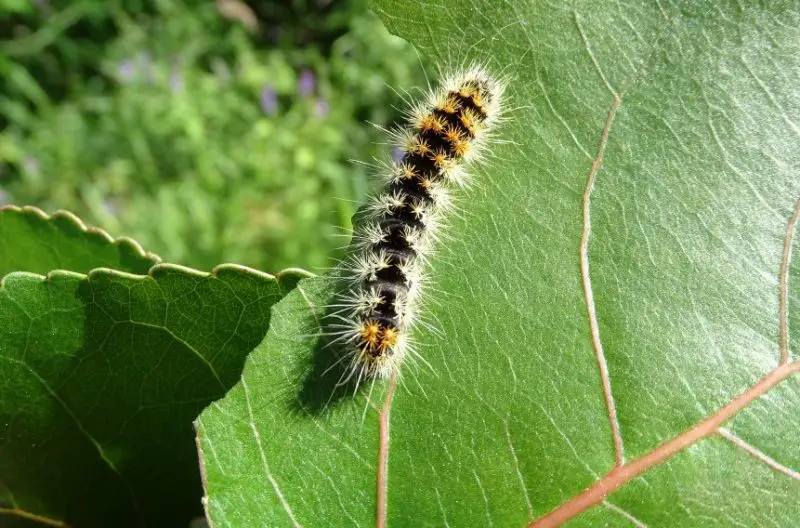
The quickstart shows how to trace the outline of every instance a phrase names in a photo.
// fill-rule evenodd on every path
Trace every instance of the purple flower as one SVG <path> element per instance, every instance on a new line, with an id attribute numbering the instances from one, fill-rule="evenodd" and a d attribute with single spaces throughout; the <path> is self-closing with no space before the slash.
<path id="1" fill-rule="evenodd" d="M 127 83 L 132 81 L 136 78 L 137 69 L 134 63 L 130 59 L 126 59 L 119 63 L 117 67 L 117 71 L 119 78 L 123 83 Z"/>
<path id="2" fill-rule="evenodd" d="M 314 74 L 309 69 L 305 69 L 301 71 L 299 76 L 298 87 L 299 94 L 302 96 L 308 96 L 312 94 L 315 90 L 316 80 Z"/>
<path id="3" fill-rule="evenodd" d="M 109 198 L 103 201 L 103 208 L 107 214 L 113 216 L 117 216 L 120 211 L 119 206 L 114 199 Z"/>
<path id="4" fill-rule="evenodd" d="M 273 86 L 266 84 L 262 90 L 260 98 L 260 104 L 263 111 L 268 115 L 274 115 L 277 111 L 278 107 L 277 94 Z"/>
<path id="5" fill-rule="evenodd" d="M 152 58 L 148 52 L 141 52 L 134 58 L 128 58 L 121 61 L 117 66 L 117 72 L 120 82 L 124 83 L 128 83 L 142 79 L 143 74 L 147 81 L 152 84 L 155 80 L 155 72 L 152 66 Z"/>
<path id="6" fill-rule="evenodd" d="M 328 115 L 330 108 L 329 104 L 326 100 L 322 98 L 318 98 L 315 103 L 314 111 L 317 117 L 323 117 Z"/>

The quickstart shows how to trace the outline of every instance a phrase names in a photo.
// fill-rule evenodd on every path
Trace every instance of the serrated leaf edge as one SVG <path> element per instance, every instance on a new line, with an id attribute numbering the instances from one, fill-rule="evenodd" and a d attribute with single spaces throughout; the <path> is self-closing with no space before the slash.
<path id="1" fill-rule="evenodd" d="M 149 278 L 155 280 L 154 274 L 166 270 L 177 271 L 185 274 L 203 278 L 211 276 L 217 278 L 220 272 L 231 270 L 254 276 L 262 279 L 279 280 L 284 276 L 294 274 L 299 275 L 302 279 L 315 276 L 312 272 L 299 268 L 287 268 L 273 275 L 265 272 L 237 264 L 227 263 L 216 266 L 209 272 L 199 270 L 181 265 L 168 263 L 158 263 L 150 268 L 146 275 L 135 274 L 111 268 L 96 268 L 86 273 L 81 273 L 68 270 L 53 270 L 44 275 L 26 271 L 13 271 L 0 278 L 0 290 L 5 289 L 7 278 L 26 276 L 46 281 L 58 276 L 92 280 L 97 275 L 114 275 L 122 278 L 138 280 L 144 280 Z"/>
<path id="2" fill-rule="evenodd" d="M 0 214 L 9 211 L 25 215 L 33 215 L 44 221 L 49 222 L 55 219 L 62 218 L 66 219 L 84 233 L 89 234 L 97 234 L 113 245 L 119 248 L 126 246 L 133 249 L 137 255 L 148 260 L 152 260 L 154 265 L 161 263 L 163 259 L 158 255 L 152 252 L 146 251 L 140 243 L 134 239 L 126 236 L 116 237 L 112 237 L 108 232 L 101 228 L 92 226 L 88 226 L 75 214 L 65 210 L 58 210 L 50 215 L 37 207 L 31 206 L 4 205 L 0 207 Z"/>

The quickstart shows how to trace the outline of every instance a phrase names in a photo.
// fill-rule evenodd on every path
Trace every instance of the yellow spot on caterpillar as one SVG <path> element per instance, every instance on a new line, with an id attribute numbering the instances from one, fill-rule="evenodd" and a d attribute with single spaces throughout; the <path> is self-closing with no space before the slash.
<path id="1" fill-rule="evenodd" d="M 454 114 L 458 111 L 460 107 L 460 103 L 458 99 L 450 94 L 445 97 L 444 101 L 437 105 L 436 109 L 448 114 Z"/>
<path id="2" fill-rule="evenodd" d="M 423 132 L 429 131 L 438 133 L 444 129 L 445 125 L 442 119 L 432 114 L 428 114 L 421 119 L 418 125 L 419 130 Z"/>
<path id="3" fill-rule="evenodd" d="M 467 83 L 459 89 L 458 94 L 465 99 L 469 99 L 480 94 L 478 87 L 472 83 Z"/>
<path id="4" fill-rule="evenodd" d="M 463 140 L 453 144 L 453 151 L 457 157 L 463 157 L 470 151 L 470 146 L 469 142 Z"/>
<path id="5" fill-rule="evenodd" d="M 436 150 L 438 151 L 434 152 L 431 158 L 435 165 L 438 170 L 442 171 L 447 167 L 448 163 L 448 158 L 447 153 L 441 150 Z"/>
<path id="6" fill-rule="evenodd" d="M 360 335 L 365 347 L 369 349 L 373 349 L 377 347 L 380 341 L 381 327 L 379 323 L 375 321 L 366 321 L 362 327 Z"/>
<path id="7" fill-rule="evenodd" d="M 385 355 L 398 345 L 400 337 L 400 333 L 398 329 L 390 325 L 385 326 L 374 320 L 368 320 L 363 323 L 360 332 L 362 350 L 372 358 L 378 358 Z"/>
<path id="8" fill-rule="evenodd" d="M 414 146 L 413 151 L 423 156 L 430 154 L 432 150 L 425 140 L 418 140 Z"/>
<path id="9" fill-rule="evenodd" d="M 479 119 L 475 112 L 467 109 L 461 115 L 459 119 L 462 126 L 468 131 L 470 135 L 475 136 L 477 126 Z"/>
<path id="10" fill-rule="evenodd" d="M 381 353 L 385 353 L 397 345 L 399 338 L 399 333 L 397 329 L 393 327 L 387 327 L 383 329 L 383 334 L 379 346 Z"/>
<path id="11" fill-rule="evenodd" d="M 450 142 L 454 155 L 458 157 L 462 157 L 469 151 L 469 142 L 460 131 L 450 126 L 445 132 L 445 138 Z"/>
<path id="12" fill-rule="evenodd" d="M 472 96 L 472 104 L 482 115 L 487 116 L 487 106 L 481 93 L 479 92 Z"/>
<path id="13" fill-rule="evenodd" d="M 408 164 L 403 164 L 398 169 L 398 174 L 401 179 L 411 179 L 416 178 L 417 174 L 415 170 L 412 166 Z"/>

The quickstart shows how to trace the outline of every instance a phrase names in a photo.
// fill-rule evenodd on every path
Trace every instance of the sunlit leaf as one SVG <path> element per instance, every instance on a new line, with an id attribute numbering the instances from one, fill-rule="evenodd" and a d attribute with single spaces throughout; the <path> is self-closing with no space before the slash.
<path id="1" fill-rule="evenodd" d="M 103 267 L 134 273 L 145 274 L 150 267 L 161 261 L 159 257 L 151 253 L 146 253 L 139 244 L 128 238 L 114 239 L 103 230 L 96 228 L 87 228 L 76 216 L 62 210 L 50 216 L 35 207 L 0 206 L 0 277 L 12 271 L 26 271 L 42 274 L 57 269 L 86 273 L 93 269 Z"/>
<path id="2" fill-rule="evenodd" d="M 445 1 L 435 3 L 379 0 L 373 3 L 389 27 L 442 65 L 478 60 L 511 77 L 506 122 L 487 167 L 475 175 L 476 185 L 457 198 L 465 217 L 452 219 L 451 237 L 430 268 L 432 302 L 422 309 L 445 335 L 441 338 L 421 327 L 414 334 L 430 367 L 407 364 L 390 408 L 382 381 L 367 404 L 365 392 L 323 408 L 334 381 L 312 368 L 327 353 L 312 337 L 333 291 L 324 278 L 308 280 L 277 306 L 269 334 L 248 360 L 241 383 L 201 415 L 198 432 L 205 463 L 210 518 L 215 526 L 367 526 L 376 524 L 379 508 L 379 412 L 390 409 L 387 526 L 520 526 L 571 521 L 573 526 L 795 526 L 800 515 L 800 389 L 797 359 L 781 341 L 780 290 L 792 322 L 797 322 L 798 266 L 788 266 L 788 228 L 800 194 L 800 28 L 800 16 L 794 3 L 651 2 L 647 3 Z M 800 339 L 800 325 L 784 326 L 789 345 Z"/>

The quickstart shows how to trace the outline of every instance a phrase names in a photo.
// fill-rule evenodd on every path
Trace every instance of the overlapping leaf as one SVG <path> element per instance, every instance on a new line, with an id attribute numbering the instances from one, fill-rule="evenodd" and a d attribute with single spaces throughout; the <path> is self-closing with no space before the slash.
<path id="1" fill-rule="evenodd" d="M 488 169 L 476 176 L 478 184 L 459 199 L 466 217 L 453 219 L 452 237 L 430 270 L 435 302 L 423 308 L 438 323 L 443 339 L 421 328 L 415 334 L 428 367 L 407 365 L 390 408 L 383 398 L 385 385 L 379 382 L 368 404 L 364 393 L 323 409 L 332 382 L 312 368 L 328 351 L 312 339 L 333 289 L 324 278 L 304 282 L 277 307 L 269 335 L 247 361 L 242 383 L 200 415 L 199 438 L 205 462 L 209 511 L 213 526 L 366 526 L 376 524 L 380 410 L 391 410 L 387 518 L 389 526 L 522 526 L 555 511 L 575 526 L 669 525 L 674 526 L 795 525 L 800 514 L 799 388 L 795 363 L 781 363 L 779 306 L 787 228 L 800 195 L 800 53 L 800 14 L 795 3 L 741 4 L 660 2 L 649 4 L 458 1 L 434 3 L 381 1 L 375 4 L 389 28 L 443 63 L 479 60 L 510 76 L 508 118 Z M 789 321 L 798 323 L 797 264 L 787 273 Z M 799 342 L 800 325 L 789 324 L 789 344 Z M 729 417 L 722 432 L 704 418 Z M 599 493 L 586 501 L 572 501 L 586 488 Z M 601 365 L 607 367 L 610 392 L 604 389 Z"/>
<path id="2" fill-rule="evenodd" d="M 109 270 L 95 270 L 87 276 L 59 270 L 45 277 L 21 272 L 6 275 L 0 289 L 0 523 L 35 516 L 57 525 L 63 522 L 73 527 L 186 526 L 191 518 L 201 513 L 201 493 L 192 422 L 203 407 L 220 396 L 237 381 L 246 355 L 263 337 L 270 321 L 270 308 L 306 274 L 290 270 L 275 277 L 233 265 L 220 266 L 210 275 L 177 266 L 158 264 L 147 276 L 136 276 Z"/>
<path id="3" fill-rule="evenodd" d="M 138 243 L 128 238 L 114 239 L 105 232 L 97 228 L 87 228 L 75 215 L 62 211 L 49 215 L 34 207 L 0 206 L 0 277 L 12 271 L 26 271 L 43 274 L 56 269 L 86 273 L 95 268 L 105 267 L 132 273 L 145 274 L 150 267 L 161 261 L 158 256 L 144 251 Z"/>

